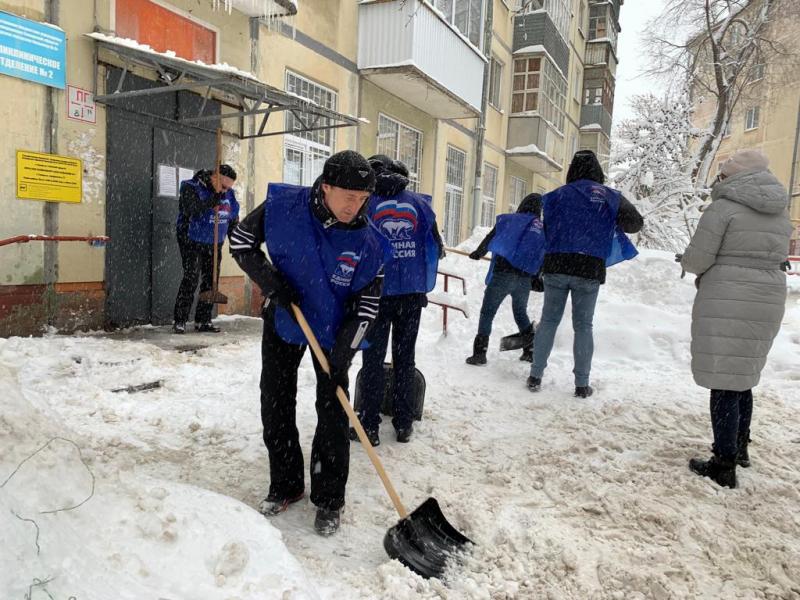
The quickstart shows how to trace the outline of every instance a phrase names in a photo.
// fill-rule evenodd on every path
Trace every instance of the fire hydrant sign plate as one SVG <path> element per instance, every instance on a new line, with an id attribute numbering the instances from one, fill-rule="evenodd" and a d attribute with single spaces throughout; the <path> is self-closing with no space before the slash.
<path id="1" fill-rule="evenodd" d="M 94 124 L 96 121 L 96 106 L 93 93 L 89 91 L 71 85 L 67 85 L 68 90 L 67 99 L 68 104 L 67 109 L 67 117 L 70 119 Z"/>
<path id="2" fill-rule="evenodd" d="M 82 196 L 82 164 L 80 159 L 52 154 L 41 153 L 19 150 L 16 153 L 17 162 L 16 177 L 17 198 L 58 202 L 80 203 Z"/>

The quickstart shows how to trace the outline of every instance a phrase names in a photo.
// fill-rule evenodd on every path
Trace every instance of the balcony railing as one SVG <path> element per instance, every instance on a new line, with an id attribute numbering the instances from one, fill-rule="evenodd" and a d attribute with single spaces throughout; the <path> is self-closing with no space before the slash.
<path id="1" fill-rule="evenodd" d="M 612 116 L 601 103 L 596 105 L 586 105 L 582 106 L 580 124 L 582 128 L 593 125 L 599 125 L 601 129 L 609 138 L 611 134 L 612 120 Z"/>
<path id="2" fill-rule="evenodd" d="M 359 8 L 359 36 L 358 67 L 362 74 L 373 83 L 437 118 L 454 118 L 476 116 L 480 111 L 485 60 L 480 51 L 427 2 L 419 0 L 363 1 Z"/>

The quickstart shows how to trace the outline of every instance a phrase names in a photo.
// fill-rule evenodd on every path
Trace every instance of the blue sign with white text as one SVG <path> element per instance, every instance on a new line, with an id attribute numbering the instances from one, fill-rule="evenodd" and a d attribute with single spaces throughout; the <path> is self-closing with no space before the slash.
<path id="1" fill-rule="evenodd" d="M 54 26 L 30 20 L 5 12 L 0 11 L 0 73 L 61 89 L 65 89 L 66 55 L 66 36 L 64 31 Z"/>

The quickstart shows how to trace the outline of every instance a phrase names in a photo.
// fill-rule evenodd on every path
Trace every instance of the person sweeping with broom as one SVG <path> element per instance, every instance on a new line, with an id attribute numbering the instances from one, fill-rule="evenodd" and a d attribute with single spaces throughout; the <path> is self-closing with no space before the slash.
<path id="1" fill-rule="evenodd" d="M 325 537 L 334 534 L 339 528 L 349 470 L 348 416 L 337 397 L 337 387 L 347 393 L 349 368 L 377 315 L 383 286 L 383 268 L 390 255 L 388 244 L 370 223 L 365 206 L 375 186 L 375 174 L 367 161 L 355 151 L 342 151 L 330 157 L 324 164 L 322 175 L 311 188 L 270 183 L 265 201 L 229 232 L 232 257 L 264 293 L 261 389 L 261 411 L 264 441 L 269 457 L 270 478 L 269 493 L 258 508 L 266 516 L 278 515 L 305 495 L 303 455 L 296 423 L 297 372 L 309 340 L 292 312 L 298 306 L 320 346 L 331 371 L 312 353 L 317 382 L 316 397 L 317 425 L 310 456 L 311 501 L 317 508 L 314 530 Z M 265 242 L 272 263 L 260 247 Z"/>
<path id="2" fill-rule="evenodd" d="M 182 181 L 180 186 L 179 209 L 176 225 L 176 234 L 182 262 L 183 276 L 175 302 L 173 333 L 184 334 L 199 280 L 201 296 L 198 300 L 195 312 L 195 329 L 200 332 L 218 333 L 220 329 L 212 324 L 213 302 L 206 301 L 207 292 L 215 288 L 217 267 L 221 257 L 221 250 L 228 228 L 238 222 L 239 204 L 232 189 L 237 177 L 235 170 L 230 165 L 221 164 L 216 172 L 209 170 L 199 170 L 191 179 Z"/>

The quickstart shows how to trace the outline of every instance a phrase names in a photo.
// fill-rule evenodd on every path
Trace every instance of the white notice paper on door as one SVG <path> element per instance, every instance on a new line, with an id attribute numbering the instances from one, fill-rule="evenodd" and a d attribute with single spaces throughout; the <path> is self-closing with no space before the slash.
<path id="1" fill-rule="evenodd" d="M 159 164 L 158 169 L 158 196 L 174 197 L 173 198 L 177 196 L 177 169 L 171 166 Z"/>
<path id="2" fill-rule="evenodd" d="M 179 184 L 184 181 L 192 179 L 194 173 L 194 169 L 188 168 L 180 167 L 178 171 L 178 180 Z"/>

